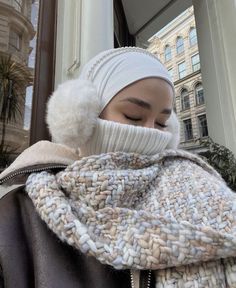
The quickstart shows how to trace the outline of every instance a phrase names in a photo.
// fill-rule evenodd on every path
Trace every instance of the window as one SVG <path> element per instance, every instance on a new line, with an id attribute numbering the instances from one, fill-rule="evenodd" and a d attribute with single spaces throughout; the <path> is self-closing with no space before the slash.
<path id="1" fill-rule="evenodd" d="M 171 78 L 173 82 L 173 69 L 171 68 L 169 69 L 168 70 L 168 71 L 171 77 Z"/>
<path id="2" fill-rule="evenodd" d="M 11 51 L 11 52 L 15 52 L 20 51 L 21 47 L 22 36 L 16 32 L 12 30 L 10 30 L 9 41 L 9 47 Z"/>
<path id="3" fill-rule="evenodd" d="M 173 109 L 175 113 L 177 113 L 176 102 L 176 98 L 173 105 Z"/>
<path id="4" fill-rule="evenodd" d="M 204 93 L 202 84 L 200 83 L 198 83 L 195 87 L 195 93 L 196 101 L 196 105 L 201 105 L 205 103 L 204 97 Z"/>
<path id="5" fill-rule="evenodd" d="M 169 61 L 172 57 L 171 53 L 171 49 L 169 45 L 166 45 L 165 50 L 165 61 Z"/>
<path id="6" fill-rule="evenodd" d="M 177 54 L 179 54 L 183 52 L 184 50 L 184 42 L 182 37 L 178 37 L 176 43 L 176 48 Z"/>
<path id="7" fill-rule="evenodd" d="M 198 116 L 198 120 L 199 126 L 200 137 L 204 137 L 208 136 L 208 132 L 207 121 L 205 113 L 204 115 Z"/>
<path id="8" fill-rule="evenodd" d="M 195 46 L 193 45 L 197 44 L 197 38 L 196 29 L 197 28 L 193 27 L 190 29 L 189 36 L 189 40 L 190 46 Z"/>
<path id="9" fill-rule="evenodd" d="M 35 0 L 31 1 L 9 0 L 4 2 L 11 3 L 12 7 L 8 12 L 10 26 L 9 33 L 3 33 L 1 41 L 8 44 L 8 49 L 1 55 L 0 68 L 0 83 L 7 81 L 2 81 L 5 77 L 9 83 L 5 95 L 7 114 L 12 116 L 5 122 L 4 113 L 0 115 L 4 121 L 0 122 L 1 127 L 6 124 L 5 128 L 5 133 L 0 132 L 0 140 L 2 144 L 0 148 L 0 170 L 5 169 L 15 158 L 20 153 L 28 147 L 30 141 L 31 145 L 42 139 L 50 139 L 46 125 L 44 121 L 46 102 L 54 87 L 54 71 L 56 23 L 55 19 L 57 11 L 57 1 L 45 1 Z M 32 122 L 28 123 L 27 129 L 31 126 L 30 131 L 25 129 L 23 119 L 26 102 L 25 99 L 28 96 L 31 100 L 33 96 L 35 104 L 32 108 Z M 15 20 L 16 9 L 20 10 L 21 5 L 23 5 L 20 16 Z M 4 98 L 0 96 L 0 112 L 2 111 Z M 33 84 L 32 92 L 25 91 L 25 88 Z M 19 111 L 16 116 L 14 120 L 14 111 Z M 37 66 L 34 72 L 35 62 L 36 58 Z M 37 34 L 37 26 L 41 32 Z M 23 15 L 23 9 L 28 12 Z M 0 92 L 3 90 L 0 85 Z M 43 13 L 38 14 L 39 10 Z M 14 81 L 10 83 L 9 79 Z M 36 48 L 36 41 L 38 45 Z"/>
<path id="10" fill-rule="evenodd" d="M 185 110 L 190 108 L 190 104 L 189 95 L 187 89 L 183 89 L 181 93 L 181 98 L 182 110 Z"/>
<path id="11" fill-rule="evenodd" d="M 193 72 L 194 72 L 200 69 L 200 63 L 199 54 L 197 54 L 191 57 L 192 63 L 192 68 Z"/>
<path id="12" fill-rule="evenodd" d="M 181 62 L 183 63 L 178 64 L 179 79 L 180 79 L 186 76 L 186 67 L 185 62 Z"/>
<path id="13" fill-rule="evenodd" d="M 22 10 L 22 0 L 14 0 L 13 3 L 14 8 L 18 11 L 21 12 Z"/>
<path id="14" fill-rule="evenodd" d="M 183 121 L 184 126 L 184 130 L 185 140 L 186 141 L 193 139 L 193 137 L 192 124 L 191 119 L 187 119 Z"/>

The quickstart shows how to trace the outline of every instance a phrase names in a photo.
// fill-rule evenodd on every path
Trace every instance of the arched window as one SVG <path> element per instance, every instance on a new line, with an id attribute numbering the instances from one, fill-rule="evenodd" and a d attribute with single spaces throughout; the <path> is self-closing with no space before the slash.
<path id="1" fill-rule="evenodd" d="M 184 42 L 183 37 L 178 37 L 176 41 L 176 48 L 177 54 L 178 54 L 184 51 Z"/>
<path id="2" fill-rule="evenodd" d="M 198 83 L 195 87 L 195 93 L 196 101 L 196 105 L 201 105 L 205 103 L 204 97 L 204 93 L 202 84 L 200 83 Z"/>
<path id="3" fill-rule="evenodd" d="M 181 92 L 181 96 L 182 110 L 185 110 L 190 108 L 190 102 L 189 95 L 187 89 L 183 89 Z"/>
<path id="4" fill-rule="evenodd" d="M 169 45 L 166 45 L 165 48 L 165 61 L 166 61 L 170 60 L 172 56 L 171 53 L 171 49 Z"/>
<path id="5" fill-rule="evenodd" d="M 189 40 L 190 46 L 194 46 L 193 45 L 197 44 L 197 38 L 196 29 L 197 28 L 193 27 L 190 29 L 189 36 Z"/>

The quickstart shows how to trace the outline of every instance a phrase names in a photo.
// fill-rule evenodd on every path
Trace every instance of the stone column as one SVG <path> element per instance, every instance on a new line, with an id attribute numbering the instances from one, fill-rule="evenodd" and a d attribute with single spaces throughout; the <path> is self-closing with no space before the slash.
<path id="1" fill-rule="evenodd" d="M 58 0 L 57 38 L 56 53 L 56 63 L 55 86 L 56 87 L 61 83 L 69 79 L 78 77 L 81 67 L 91 58 L 101 51 L 108 49 L 113 47 L 113 1 L 103 0 Z"/>
<path id="2" fill-rule="evenodd" d="M 114 33 L 113 22 L 113 1 L 103 0 L 82 0 L 82 10 L 81 33 L 81 56 L 82 64 L 87 62 L 91 58 L 97 54 L 97 53 L 110 48 L 113 48 L 114 44 L 113 33 Z"/>
<path id="3" fill-rule="evenodd" d="M 214 141 L 224 145 L 232 151 L 236 156 L 236 57 L 235 53 L 236 41 L 236 4 L 235 0 L 193 0 L 196 23 L 201 64 L 201 69 L 206 101 L 206 107 L 209 130 L 210 135 Z"/>

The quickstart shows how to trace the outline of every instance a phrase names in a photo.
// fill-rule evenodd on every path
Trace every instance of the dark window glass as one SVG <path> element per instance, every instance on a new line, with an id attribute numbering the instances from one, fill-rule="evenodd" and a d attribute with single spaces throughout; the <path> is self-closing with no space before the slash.
<path id="1" fill-rule="evenodd" d="M 200 115 L 202 116 L 198 116 L 199 127 L 200 137 L 204 137 L 208 136 L 208 131 L 207 122 L 206 115 Z"/>
<path id="2" fill-rule="evenodd" d="M 192 124 L 191 119 L 187 119 L 183 121 L 184 126 L 184 130 L 185 140 L 186 141 L 193 139 L 193 137 Z"/>

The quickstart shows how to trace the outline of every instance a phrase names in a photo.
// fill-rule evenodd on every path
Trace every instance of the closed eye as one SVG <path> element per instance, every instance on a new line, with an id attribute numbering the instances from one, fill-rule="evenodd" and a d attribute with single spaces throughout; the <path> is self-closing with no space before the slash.
<path id="1" fill-rule="evenodd" d="M 169 126 L 164 124 L 158 123 L 155 124 L 163 128 L 167 128 Z"/>
<path id="2" fill-rule="evenodd" d="M 131 117 L 125 114 L 124 113 L 125 118 L 129 119 L 127 120 L 136 121 L 141 121 L 142 119 L 141 118 L 137 118 Z"/>

